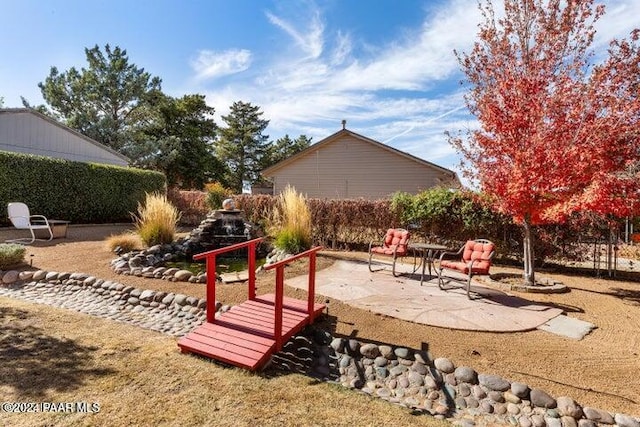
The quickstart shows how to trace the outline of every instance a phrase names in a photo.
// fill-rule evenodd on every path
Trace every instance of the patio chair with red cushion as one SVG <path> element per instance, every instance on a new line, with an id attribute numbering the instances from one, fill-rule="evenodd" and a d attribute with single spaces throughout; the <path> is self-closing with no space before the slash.
<path id="1" fill-rule="evenodd" d="M 464 274 L 466 280 L 461 284 L 466 285 L 467 298 L 471 299 L 470 292 L 470 288 L 471 280 L 474 275 L 488 275 L 489 271 L 495 251 L 495 245 L 491 241 L 483 239 L 468 240 L 458 252 L 443 252 L 440 257 L 439 261 L 439 266 L 436 271 L 438 276 L 438 284 L 440 289 L 445 290 L 451 287 L 445 287 L 445 278 L 449 284 L 452 281 L 457 281 L 456 277 L 445 276 L 445 270 L 449 270 Z M 455 256 L 460 257 L 452 260 L 444 258 Z"/>
<path id="2" fill-rule="evenodd" d="M 397 229 L 390 228 L 387 231 L 383 241 L 380 245 L 374 246 L 374 242 L 371 242 L 369 246 L 369 269 L 371 272 L 380 271 L 372 269 L 372 259 L 374 255 L 384 256 L 392 258 L 392 274 L 396 277 L 400 276 L 396 272 L 396 262 L 398 258 L 408 255 L 408 245 L 410 234 L 406 229 L 397 228 Z"/>

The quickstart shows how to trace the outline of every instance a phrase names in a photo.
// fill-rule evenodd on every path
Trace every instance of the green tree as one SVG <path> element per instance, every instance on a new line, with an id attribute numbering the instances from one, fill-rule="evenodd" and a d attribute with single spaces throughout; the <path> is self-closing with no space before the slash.
<path id="1" fill-rule="evenodd" d="M 103 53 L 97 45 L 91 49 L 85 48 L 86 57 L 88 68 L 77 69 L 73 67 L 62 73 L 55 66 L 51 67 L 49 76 L 38 85 L 46 102 L 52 110 L 49 115 L 61 117 L 67 125 L 96 140 L 126 155 L 134 152 L 136 128 L 141 122 L 138 112 L 161 88 L 161 80 L 157 77 L 153 77 L 143 69 L 129 63 L 127 52 L 119 47 L 112 49 L 107 43 Z M 29 106 L 27 101 L 23 100 L 24 105 Z"/>
<path id="2" fill-rule="evenodd" d="M 227 126 L 220 130 L 221 137 L 217 144 L 218 157 L 225 163 L 229 171 L 227 181 L 230 188 L 239 193 L 242 191 L 243 181 L 256 182 L 259 178 L 262 162 L 268 148 L 267 144 L 268 136 L 262 134 L 270 122 L 261 118 L 263 112 L 259 111 L 260 107 L 239 101 L 231 106 L 230 114 L 221 117 Z"/>
<path id="3" fill-rule="evenodd" d="M 294 155 L 310 146 L 312 138 L 310 138 L 305 135 L 301 135 L 293 141 L 287 133 L 284 137 L 278 139 L 273 143 L 269 144 L 266 154 L 263 159 L 262 165 L 262 169 L 269 167 Z"/>
<path id="4" fill-rule="evenodd" d="M 202 189 L 205 183 L 211 181 L 222 181 L 224 173 L 224 165 L 218 160 L 214 154 L 213 142 L 217 133 L 217 126 L 212 118 L 214 112 L 214 108 L 207 106 L 204 95 L 186 95 L 181 98 L 174 98 L 164 95 L 158 96 L 153 106 L 154 113 L 153 117 L 142 131 L 144 135 L 146 155 L 138 157 L 143 164 L 141 166 L 152 167 L 165 173 L 169 185 L 183 188 Z"/>

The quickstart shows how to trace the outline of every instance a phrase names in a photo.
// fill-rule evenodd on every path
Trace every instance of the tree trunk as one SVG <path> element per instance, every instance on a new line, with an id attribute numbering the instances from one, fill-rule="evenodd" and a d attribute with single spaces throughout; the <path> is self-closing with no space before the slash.
<path id="1" fill-rule="evenodd" d="M 534 260 L 534 253 L 532 235 L 531 229 L 531 225 L 528 218 L 523 221 L 524 231 L 524 271 L 523 276 L 525 285 L 530 286 L 535 285 Z"/>

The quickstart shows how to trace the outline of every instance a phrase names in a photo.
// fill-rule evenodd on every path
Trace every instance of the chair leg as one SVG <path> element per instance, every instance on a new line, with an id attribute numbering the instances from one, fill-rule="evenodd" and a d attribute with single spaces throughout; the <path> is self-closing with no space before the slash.
<path id="1" fill-rule="evenodd" d="M 442 267 L 438 267 L 440 268 L 436 269 L 436 273 L 438 278 L 438 285 L 439 289 L 444 290 L 445 290 L 443 277 L 442 276 Z"/>
<path id="2" fill-rule="evenodd" d="M 396 265 L 397 257 L 393 257 L 392 266 L 392 273 L 394 277 L 399 277 L 399 274 L 396 273 Z"/>
<path id="3" fill-rule="evenodd" d="M 472 276 L 472 274 L 470 270 L 468 277 L 467 283 L 466 286 L 466 290 L 468 299 L 472 299 L 470 293 L 470 287 Z"/>
<path id="4" fill-rule="evenodd" d="M 51 241 L 53 238 L 53 234 L 51 228 L 47 229 L 49 233 L 50 237 L 48 238 L 42 239 L 36 238 L 35 234 L 33 229 L 29 228 L 30 234 L 31 234 L 31 238 L 25 238 L 11 239 L 5 240 L 5 242 L 10 243 L 14 243 L 28 245 L 33 244 L 36 240 L 43 241 Z"/>
<path id="5" fill-rule="evenodd" d="M 382 270 L 382 269 L 373 270 L 372 265 L 373 252 L 369 252 L 368 268 L 370 272 L 376 272 Z"/>

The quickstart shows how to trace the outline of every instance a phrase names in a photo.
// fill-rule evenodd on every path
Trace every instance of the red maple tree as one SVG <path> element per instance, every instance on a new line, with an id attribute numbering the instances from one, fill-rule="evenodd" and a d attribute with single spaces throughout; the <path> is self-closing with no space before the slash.
<path id="1" fill-rule="evenodd" d="M 479 4 L 483 19 L 479 27 L 478 39 L 469 54 L 455 52 L 471 88 L 466 97 L 467 106 L 478 119 L 480 128 L 449 140 L 467 160 L 466 168 L 494 202 L 494 207 L 511 216 L 524 227 L 524 279 L 527 284 L 535 284 L 531 226 L 547 223 L 561 223 L 574 212 L 585 211 L 623 216 L 638 210 L 640 197 L 638 169 L 640 130 L 640 30 L 634 30 L 626 40 L 612 42 L 605 59 L 595 66 L 590 63 L 597 58 L 591 50 L 595 32 L 593 24 L 604 14 L 604 6 L 594 6 L 593 1 L 537 0 L 504 0 L 504 16 L 498 17 L 491 1 Z"/>

